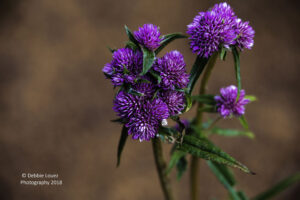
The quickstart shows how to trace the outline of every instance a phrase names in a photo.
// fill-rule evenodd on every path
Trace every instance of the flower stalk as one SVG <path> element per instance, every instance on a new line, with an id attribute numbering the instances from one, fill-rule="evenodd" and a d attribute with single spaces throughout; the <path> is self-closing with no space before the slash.
<path id="1" fill-rule="evenodd" d="M 167 166 L 165 161 L 163 155 L 161 140 L 158 138 L 153 138 L 152 141 L 153 152 L 155 160 L 157 171 L 158 173 L 161 186 L 165 199 L 166 200 L 174 200 L 174 195 L 173 197 L 171 186 L 169 177 L 168 177 L 166 172 Z"/>
<path id="2" fill-rule="evenodd" d="M 191 200 L 197 200 L 199 195 L 198 179 L 199 171 L 199 167 L 200 161 L 199 163 L 199 158 L 195 156 L 192 156 L 191 162 L 190 173 L 190 185 Z M 216 62 L 218 55 L 218 53 L 214 53 L 209 60 L 207 67 L 204 72 L 201 82 L 199 93 L 199 95 L 202 95 L 206 93 L 207 85 L 209 79 L 212 71 Z M 199 102 L 198 104 L 196 116 L 194 123 L 194 124 L 200 128 L 201 128 L 203 119 L 203 112 L 201 111 L 204 105 L 204 104 Z"/>

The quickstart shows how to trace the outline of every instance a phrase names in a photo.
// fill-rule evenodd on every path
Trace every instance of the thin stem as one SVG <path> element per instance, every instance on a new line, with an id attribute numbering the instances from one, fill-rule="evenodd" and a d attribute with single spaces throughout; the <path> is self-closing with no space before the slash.
<path id="1" fill-rule="evenodd" d="M 199 195 L 198 179 L 199 169 L 199 165 L 200 161 L 197 156 L 192 156 L 190 171 L 190 180 L 191 188 L 190 186 L 191 192 L 191 200 L 197 200 Z M 214 53 L 211 57 L 208 62 L 208 66 L 206 68 L 202 78 L 199 93 L 199 95 L 202 95 L 206 93 L 206 87 L 210 76 L 218 56 L 218 53 Z M 199 102 L 198 105 L 196 117 L 194 122 L 196 126 L 197 126 L 201 129 L 202 128 L 203 112 L 198 112 L 201 111 L 204 105 L 204 104 Z"/>
<path id="2" fill-rule="evenodd" d="M 166 173 L 167 166 L 164 160 L 163 155 L 162 146 L 161 142 L 159 138 L 153 138 L 152 140 L 152 144 L 155 161 L 159 177 L 161 186 L 164 194 L 165 200 L 174 200 L 173 194 L 172 193 L 170 181 Z"/>

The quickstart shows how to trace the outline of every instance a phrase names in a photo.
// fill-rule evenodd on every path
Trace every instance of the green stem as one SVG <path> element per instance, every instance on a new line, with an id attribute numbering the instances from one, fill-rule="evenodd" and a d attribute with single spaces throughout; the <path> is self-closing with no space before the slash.
<path id="1" fill-rule="evenodd" d="M 153 138 L 152 140 L 152 144 L 155 161 L 159 177 L 161 186 L 164 194 L 165 200 L 174 200 L 173 194 L 172 193 L 170 181 L 166 173 L 167 167 L 167 166 L 164 160 L 163 155 L 162 146 L 161 142 L 159 138 Z"/>
<path id="2" fill-rule="evenodd" d="M 191 200 L 197 200 L 199 195 L 198 181 L 199 167 L 199 161 L 198 157 L 194 156 L 192 156 L 190 171 L 190 180 L 191 188 L 190 186 L 191 192 Z M 214 53 L 211 57 L 208 62 L 208 66 L 206 68 L 202 78 L 199 93 L 199 95 L 202 95 L 206 93 L 206 87 L 210 76 L 218 56 L 218 53 Z M 201 129 L 202 128 L 203 112 L 201 112 L 202 108 L 203 108 L 204 104 L 199 102 L 198 105 L 196 117 L 194 123 L 197 126 Z"/>

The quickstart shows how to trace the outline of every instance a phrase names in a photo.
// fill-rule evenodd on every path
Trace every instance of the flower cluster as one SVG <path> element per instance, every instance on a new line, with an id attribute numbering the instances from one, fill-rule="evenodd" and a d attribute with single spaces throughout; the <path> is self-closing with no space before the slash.
<path id="1" fill-rule="evenodd" d="M 238 90 L 236 86 L 232 85 L 225 88 L 221 88 L 220 91 L 221 96 L 215 96 L 215 99 L 217 103 L 217 110 L 223 118 L 229 117 L 233 114 L 237 116 L 242 116 L 245 112 L 245 105 L 250 102 L 250 100 L 245 98 L 245 91 L 243 90 L 240 91 L 239 98 L 238 95 Z"/>
<path id="2" fill-rule="evenodd" d="M 179 90 L 186 87 L 189 81 L 189 76 L 186 72 L 186 65 L 183 56 L 180 52 L 175 50 L 167 53 L 162 58 L 155 58 L 154 64 L 146 75 L 141 76 L 143 65 L 143 53 L 139 50 L 133 50 L 130 48 L 122 48 L 117 50 L 113 53 L 112 60 L 104 66 L 103 71 L 107 78 L 111 79 L 113 86 L 121 86 L 120 90 L 116 96 L 113 103 L 113 109 L 122 120 L 128 129 L 128 133 L 134 139 L 145 140 L 149 140 L 157 135 L 159 126 L 167 124 L 167 119 L 172 116 L 180 114 L 185 107 L 186 101 L 184 92 Z M 134 32 L 134 36 L 141 46 L 147 48 L 152 51 L 159 47 L 161 39 L 159 29 L 154 25 L 150 24 L 146 24 Z"/>
<path id="3" fill-rule="evenodd" d="M 245 49 L 243 48 L 251 49 L 254 43 L 253 39 L 255 33 L 253 29 L 249 24 L 249 22 L 244 22 L 236 16 L 231 7 L 226 3 L 217 4 L 209 10 L 205 12 L 200 12 L 194 19 L 192 23 L 188 25 L 187 33 L 189 34 L 190 46 L 193 52 L 198 54 L 199 56 L 208 58 L 210 56 L 215 52 L 219 51 L 223 47 L 228 48 L 233 45 L 237 46 L 241 50 Z"/>

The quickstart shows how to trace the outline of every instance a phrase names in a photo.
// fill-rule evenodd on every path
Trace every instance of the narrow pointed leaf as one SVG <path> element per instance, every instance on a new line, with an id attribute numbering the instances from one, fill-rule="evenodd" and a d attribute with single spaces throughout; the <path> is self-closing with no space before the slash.
<path id="1" fill-rule="evenodd" d="M 221 50 L 220 57 L 221 60 L 225 61 L 226 55 L 227 53 L 226 48 L 222 48 Z"/>
<path id="2" fill-rule="evenodd" d="M 109 47 L 107 47 L 110 52 L 113 53 L 117 50 L 115 49 L 113 49 Z"/>
<path id="3" fill-rule="evenodd" d="M 157 80 L 157 84 L 160 84 L 161 80 L 161 76 L 154 71 L 152 70 L 149 71 L 151 76 L 155 78 Z"/>
<path id="4" fill-rule="evenodd" d="M 257 100 L 256 96 L 250 95 L 246 95 L 245 98 L 246 99 L 250 100 L 250 102 L 257 101 Z"/>
<path id="5" fill-rule="evenodd" d="M 203 71 L 208 61 L 208 58 L 205 58 L 197 56 L 196 60 L 195 61 L 190 74 L 189 83 L 187 89 L 188 93 L 191 94 L 192 94 L 193 89 L 199 77 Z"/>
<path id="6" fill-rule="evenodd" d="M 133 34 L 129 28 L 125 25 L 124 28 L 125 26 L 125 30 L 128 37 L 130 41 L 134 43 L 135 44 L 137 44 L 135 45 L 139 47 L 139 43 L 138 42 L 135 38 Z"/>
<path id="7" fill-rule="evenodd" d="M 245 136 L 252 139 L 255 137 L 254 134 L 250 131 L 246 130 L 246 131 L 231 129 L 224 129 L 216 127 L 215 127 L 210 130 L 210 134 L 214 134 L 230 137 L 241 136 Z"/>
<path id="8" fill-rule="evenodd" d="M 184 109 L 183 112 L 186 112 L 190 110 L 192 106 L 192 99 L 190 94 L 189 93 L 185 93 L 185 96 L 186 104 Z"/>
<path id="9" fill-rule="evenodd" d="M 171 33 L 173 34 L 164 35 L 160 45 L 155 51 L 156 55 L 157 54 L 166 46 L 171 42 L 176 39 L 185 38 L 187 38 L 187 36 L 182 34 L 183 33 Z"/>
<path id="10" fill-rule="evenodd" d="M 248 200 L 248 198 L 244 192 L 242 191 L 238 191 L 237 193 L 241 200 Z"/>
<path id="11" fill-rule="evenodd" d="M 283 191 L 293 184 L 298 183 L 300 182 L 300 172 L 299 172 L 295 174 L 290 176 L 283 180 L 278 183 L 271 188 L 264 192 L 251 199 L 252 200 L 265 200 L 270 199 L 279 193 Z"/>
<path id="12" fill-rule="evenodd" d="M 130 41 L 129 40 L 126 44 L 126 48 L 129 48 L 135 51 L 140 47 L 138 46 L 134 43 L 135 42 Z"/>
<path id="13" fill-rule="evenodd" d="M 192 96 L 192 100 L 198 102 L 205 104 L 211 105 L 215 105 L 216 103 L 215 98 L 214 100 L 214 95 L 207 94 L 203 94 L 203 95 Z"/>
<path id="14" fill-rule="evenodd" d="M 143 69 L 141 75 L 144 75 L 149 71 L 153 64 L 155 59 L 155 54 L 154 52 L 149 50 L 145 48 L 142 48 L 143 54 Z"/>
<path id="15" fill-rule="evenodd" d="M 117 168 L 120 165 L 121 157 L 122 152 L 126 142 L 128 135 L 128 131 L 126 127 L 125 128 L 125 124 L 122 129 L 121 135 L 118 146 L 117 159 Z"/>
<path id="16" fill-rule="evenodd" d="M 237 99 L 239 99 L 240 91 L 242 87 L 241 84 L 240 66 L 240 62 L 239 53 L 236 47 L 234 47 L 232 48 L 233 58 L 234 56 L 235 69 L 237 84 L 238 88 L 238 92 Z"/>
<path id="17" fill-rule="evenodd" d="M 188 153 L 181 151 L 177 150 L 173 152 L 169 163 L 168 167 L 166 171 L 167 174 L 171 172 L 171 171 L 174 167 L 179 161 L 182 157 L 183 157 Z"/>
<path id="18" fill-rule="evenodd" d="M 176 176 L 178 181 L 179 181 L 184 173 L 187 169 L 187 167 L 188 163 L 186 158 L 184 155 L 183 158 L 182 156 L 178 162 L 177 162 L 176 166 L 177 172 Z"/>
<path id="19" fill-rule="evenodd" d="M 234 200 L 240 200 L 240 198 L 232 184 L 228 181 L 227 177 L 222 173 L 216 164 L 216 163 L 209 161 L 207 163 L 210 168 L 217 178 L 223 185 L 228 191 L 230 195 L 230 197 Z"/>
<path id="20" fill-rule="evenodd" d="M 237 168 L 247 173 L 250 173 L 255 174 L 249 170 L 246 166 L 237 161 L 232 157 L 217 147 L 211 142 L 207 139 L 203 137 L 201 138 L 194 136 L 189 135 L 185 135 L 183 139 L 182 145 L 177 149 L 182 151 L 187 152 L 195 156 L 202 158 L 206 160 L 210 160 L 215 162 Z"/>
<path id="21" fill-rule="evenodd" d="M 218 172 L 221 173 L 229 184 L 231 186 L 235 186 L 236 182 L 236 181 L 232 172 L 226 165 L 215 163 L 217 162 L 207 161 L 207 163 L 209 166 L 210 167 L 212 166 L 218 169 Z"/>
<path id="22" fill-rule="evenodd" d="M 240 124 L 242 125 L 245 130 L 249 130 L 249 126 L 247 121 L 244 115 L 240 116 L 242 117 L 239 117 Z"/>

